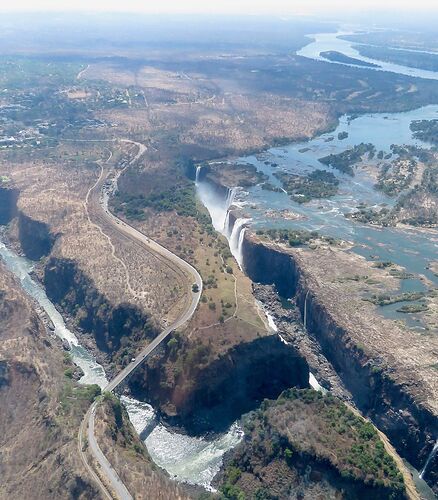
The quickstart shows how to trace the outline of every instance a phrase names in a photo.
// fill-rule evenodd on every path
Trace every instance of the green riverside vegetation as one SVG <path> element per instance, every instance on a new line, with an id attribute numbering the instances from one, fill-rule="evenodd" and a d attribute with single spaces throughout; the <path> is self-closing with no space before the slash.
<path id="1" fill-rule="evenodd" d="M 170 190 L 155 192 L 148 195 L 131 195 L 124 193 L 118 193 L 114 199 L 114 206 L 117 212 L 121 213 L 129 219 L 140 220 L 144 220 L 146 217 L 145 208 L 151 208 L 157 212 L 175 211 L 179 216 L 192 217 L 197 220 L 208 234 L 213 234 L 214 230 L 209 215 L 204 211 L 198 209 L 196 195 L 195 184 L 191 183 L 178 186 L 174 189 Z"/>
<path id="2" fill-rule="evenodd" d="M 393 459 L 387 452 L 374 426 L 351 410 L 342 402 L 330 394 L 325 394 L 309 389 L 291 389 L 286 391 L 275 401 L 264 400 L 259 410 L 253 412 L 244 417 L 245 439 L 233 452 L 225 468 L 221 488 L 222 498 L 241 500 L 248 498 L 288 498 L 291 491 L 304 491 L 312 486 L 312 473 L 307 472 L 309 478 L 304 482 L 301 476 L 289 471 L 316 470 L 318 487 L 327 487 L 326 494 L 342 489 L 348 498 L 367 498 L 394 499 L 405 498 L 404 480 Z M 276 496 L 264 496 L 267 491 L 275 491 Z"/>
<path id="3" fill-rule="evenodd" d="M 304 176 L 289 174 L 285 172 L 273 173 L 282 183 L 283 187 L 293 201 L 300 203 L 305 203 L 317 198 L 328 198 L 337 194 L 339 181 L 333 173 L 325 170 L 318 169 Z"/>
<path id="4" fill-rule="evenodd" d="M 353 166 L 361 161 L 363 156 L 367 153 L 370 159 L 374 157 L 376 150 L 372 144 L 368 143 L 362 143 L 341 153 L 328 155 L 319 159 L 322 164 L 335 168 L 341 172 L 349 175 L 354 176 Z"/>

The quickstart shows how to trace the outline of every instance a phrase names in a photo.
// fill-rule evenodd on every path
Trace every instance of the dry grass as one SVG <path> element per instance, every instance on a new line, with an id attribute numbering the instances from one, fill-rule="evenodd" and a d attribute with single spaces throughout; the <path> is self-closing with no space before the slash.
<path id="1" fill-rule="evenodd" d="M 58 258 L 74 260 L 82 271 L 91 279 L 98 290 L 114 304 L 125 302 L 132 303 L 151 313 L 156 320 L 166 319 L 170 321 L 177 316 L 182 306 L 185 292 L 185 284 L 183 279 L 154 255 L 134 245 L 109 226 L 101 228 L 96 214 L 87 212 L 85 201 L 89 189 L 96 181 L 99 174 L 98 166 L 84 168 L 84 164 L 87 160 L 108 157 L 108 151 L 96 146 L 91 147 L 81 144 L 77 148 L 83 148 L 81 158 L 71 166 L 63 149 L 57 151 L 58 162 L 37 160 L 28 163 L 20 162 L 7 166 L 7 173 L 14 185 L 20 189 L 19 209 L 31 218 L 48 224 L 50 231 L 58 236 L 52 255 Z M 163 282 L 169 283 L 168 287 L 162 287 Z"/>
<path id="2" fill-rule="evenodd" d="M 48 336 L 31 303 L 1 264 L 0 267 L 0 373 L 0 395 L 2 403 L 0 414 L 0 446 L 2 479 L 0 483 L 0 498 L 60 499 L 77 498 L 83 500 L 99 497 L 91 484 L 77 454 L 76 436 L 81 417 L 72 412 L 67 420 L 61 419 L 59 398 L 65 379 L 63 373 L 67 366 L 64 362 L 61 347 Z"/>

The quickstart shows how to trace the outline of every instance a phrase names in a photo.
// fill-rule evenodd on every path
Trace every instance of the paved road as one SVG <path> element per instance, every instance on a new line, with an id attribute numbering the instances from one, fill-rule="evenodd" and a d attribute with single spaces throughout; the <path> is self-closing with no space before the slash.
<path id="1" fill-rule="evenodd" d="M 187 290 L 189 299 L 186 307 L 177 320 L 167 327 L 149 344 L 136 356 L 135 360 L 126 367 L 105 387 L 103 391 L 112 391 L 124 381 L 172 331 L 186 323 L 192 316 L 198 305 L 203 285 L 201 277 L 195 268 L 167 249 L 149 238 L 128 224 L 122 221 L 110 212 L 108 206 L 109 197 L 117 186 L 117 179 L 123 170 L 118 172 L 109 186 L 107 179 L 110 172 L 102 175 L 88 194 L 94 195 L 94 200 L 98 199 L 99 203 L 94 203 L 94 210 L 98 212 L 98 223 L 122 234 L 134 243 L 141 245 L 145 251 L 152 252 L 163 259 L 173 267 L 176 267 L 183 272 L 187 280 Z M 89 448 L 100 467 L 100 471 L 107 479 L 114 493 L 122 500 L 133 500 L 131 495 L 101 450 L 96 440 L 94 432 L 94 423 L 96 402 L 90 408 L 81 426 L 79 442 L 81 457 L 86 466 L 101 488 L 107 498 L 109 494 L 107 489 L 91 468 L 82 449 L 83 435 L 87 426 L 87 436 Z M 130 160 L 125 168 L 135 163 L 146 151 L 146 146 L 127 140 L 123 141 L 137 145 L 139 151 L 134 158 Z M 194 283 L 198 286 L 198 292 L 194 293 L 191 288 Z"/>
<path id="2" fill-rule="evenodd" d="M 86 433 L 86 429 L 90 416 L 89 414 L 95 406 L 94 402 L 87 412 L 81 424 L 78 435 L 78 449 L 81 459 L 84 464 L 90 475 L 95 481 L 99 486 L 102 492 L 107 499 L 113 500 L 113 495 L 111 495 L 99 477 L 88 462 L 86 455 L 86 447 L 85 443 Z M 91 441 L 95 441 L 94 433 Z M 94 427 L 94 417 L 93 419 L 93 429 Z"/>

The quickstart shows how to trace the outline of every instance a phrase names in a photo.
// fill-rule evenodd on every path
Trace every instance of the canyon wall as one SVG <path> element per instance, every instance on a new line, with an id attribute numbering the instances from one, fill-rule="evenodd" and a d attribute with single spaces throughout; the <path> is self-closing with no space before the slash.
<path id="1" fill-rule="evenodd" d="M 80 270 L 75 262 L 71 260 L 50 257 L 45 265 L 43 281 L 48 297 L 55 303 L 59 305 L 69 314 L 73 316 L 80 328 L 93 335 L 97 346 L 101 350 L 108 353 L 114 358 L 118 351 L 121 351 L 123 365 L 131 360 L 130 345 L 148 339 L 152 339 L 157 333 L 156 329 L 147 316 L 135 306 L 125 303 L 113 305 L 97 290 L 90 279 Z"/>
<path id="2" fill-rule="evenodd" d="M 286 297 L 294 297 L 302 313 L 302 317 L 306 316 L 307 328 L 316 338 L 320 344 L 324 354 L 334 367 L 353 396 L 357 405 L 361 411 L 372 419 L 379 429 L 386 433 L 401 455 L 405 457 L 420 470 L 424 464 L 438 434 L 438 417 L 422 404 L 421 399 L 415 399 L 406 384 L 397 383 L 397 375 L 390 366 L 381 367 L 375 363 L 375 359 L 368 357 L 361 345 L 356 344 L 353 333 L 337 324 L 337 318 L 328 310 L 323 297 L 315 295 L 312 289 L 314 284 L 300 258 L 299 253 L 288 252 L 268 243 L 263 243 L 247 232 L 242 245 L 243 262 L 245 271 L 253 281 L 275 285 L 280 294 Z"/>
<path id="3" fill-rule="evenodd" d="M 48 225 L 44 223 L 35 220 L 20 212 L 18 213 L 18 236 L 21 248 L 25 255 L 32 260 L 38 260 L 50 253 L 57 237 L 51 233 Z"/>
<path id="4" fill-rule="evenodd" d="M 169 423 L 184 426 L 189 433 L 196 434 L 212 431 L 224 431 L 244 413 L 253 409 L 265 398 L 276 398 L 284 389 L 292 387 L 308 387 L 309 371 L 306 361 L 300 357 L 292 346 L 286 345 L 274 334 L 238 344 L 221 354 L 210 353 L 207 345 L 195 344 L 186 339 L 174 337 L 152 355 L 132 377 L 129 384 L 135 395 L 150 402 Z"/>

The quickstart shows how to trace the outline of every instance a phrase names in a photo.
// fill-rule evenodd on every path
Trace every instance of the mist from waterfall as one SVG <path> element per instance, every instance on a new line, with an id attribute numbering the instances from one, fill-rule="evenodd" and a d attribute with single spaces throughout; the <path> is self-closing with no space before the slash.
<path id="1" fill-rule="evenodd" d="M 223 234 L 228 238 L 226 224 L 229 209 L 233 203 L 237 190 L 236 188 L 228 189 L 226 196 L 213 184 L 209 182 L 200 181 L 200 172 L 202 167 L 197 167 L 196 174 L 196 186 L 198 195 L 201 201 L 208 211 L 212 220 L 212 223 L 215 230 Z"/>
<path id="2" fill-rule="evenodd" d="M 242 270 L 242 264 L 243 260 L 242 247 L 245 233 L 246 229 L 245 225 L 249 223 L 252 220 L 248 218 L 240 218 L 235 221 L 231 234 L 229 238 L 229 244 L 230 250 L 232 254 L 236 260 L 241 270 Z"/>
<path id="3" fill-rule="evenodd" d="M 252 220 L 248 218 L 238 218 L 233 224 L 231 223 L 230 210 L 234 202 L 238 188 L 229 188 L 226 195 L 212 183 L 200 181 L 200 172 L 202 167 L 198 166 L 196 170 L 196 188 L 201 201 L 207 209 L 211 217 L 214 228 L 228 239 L 230 250 L 237 262 L 241 270 L 243 261 L 242 248 L 245 231 L 245 226 Z"/>

